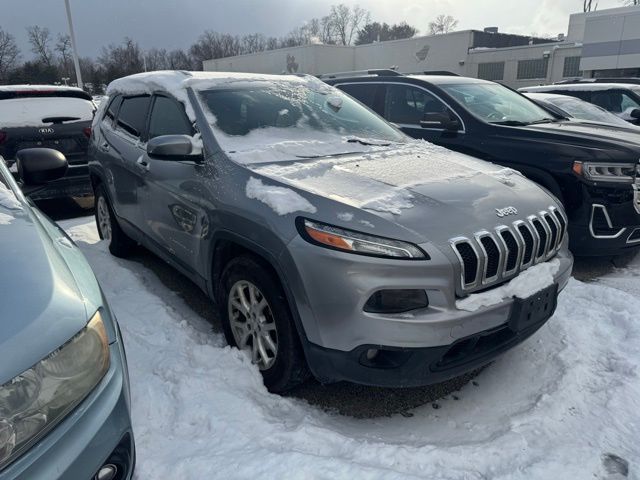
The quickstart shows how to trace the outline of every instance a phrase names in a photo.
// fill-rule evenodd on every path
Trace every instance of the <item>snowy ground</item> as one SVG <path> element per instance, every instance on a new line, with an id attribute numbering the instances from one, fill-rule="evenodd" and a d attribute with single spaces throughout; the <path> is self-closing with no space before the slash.
<path id="1" fill-rule="evenodd" d="M 124 335 L 132 383 L 133 419 L 138 451 L 137 479 L 165 478 L 364 479 L 589 479 L 640 478 L 640 259 L 591 284 L 572 280 L 561 296 L 557 313 L 535 336 L 502 357 L 461 390 L 438 401 L 437 409 L 430 403 L 391 417 L 359 419 L 325 411 L 302 400 L 271 395 L 264 389 L 259 373 L 242 353 L 227 347 L 222 337 L 146 267 L 137 262 L 115 259 L 98 240 L 91 217 L 60 221 L 86 254 L 119 320 Z"/>

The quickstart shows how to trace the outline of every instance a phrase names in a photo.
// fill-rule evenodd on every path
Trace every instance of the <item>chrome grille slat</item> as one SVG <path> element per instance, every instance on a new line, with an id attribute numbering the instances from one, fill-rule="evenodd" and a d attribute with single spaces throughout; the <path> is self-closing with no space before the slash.
<path id="1" fill-rule="evenodd" d="M 528 216 L 526 220 L 517 220 L 509 225 L 498 225 L 492 230 L 482 230 L 469 237 L 462 236 L 451 239 L 450 244 L 460 263 L 462 291 L 468 291 L 507 280 L 533 265 L 549 260 L 558 252 L 567 233 L 567 221 L 562 211 L 552 206 L 547 210 L 543 210 L 534 215 Z"/>

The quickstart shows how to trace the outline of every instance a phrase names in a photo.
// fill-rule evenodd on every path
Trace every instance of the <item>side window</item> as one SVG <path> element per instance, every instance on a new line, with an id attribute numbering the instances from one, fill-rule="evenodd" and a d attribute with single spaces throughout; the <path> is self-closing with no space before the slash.
<path id="1" fill-rule="evenodd" d="M 193 135 L 194 132 L 191 124 L 188 120 L 181 104 L 170 98 L 162 96 L 156 96 L 153 105 L 150 119 L 149 130 L 149 139 L 159 136 L 166 135 Z"/>
<path id="2" fill-rule="evenodd" d="M 129 97 L 123 99 L 118 116 L 116 125 L 117 129 L 125 132 L 132 136 L 139 137 L 143 134 L 145 127 L 150 98 L 149 96 L 139 96 L 137 97 Z"/>
<path id="3" fill-rule="evenodd" d="M 408 85 L 397 85 L 387 85 L 387 92 L 385 104 L 385 117 L 388 121 L 400 124 L 413 125 L 418 125 L 425 115 L 431 113 L 445 113 L 453 115 L 448 107 L 432 94 L 422 89 Z"/>
<path id="4" fill-rule="evenodd" d="M 621 112 L 626 112 L 630 109 L 636 109 L 640 108 L 640 105 L 636 100 L 626 93 L 622 93 L 621 96 L 622 96 L 621 107 Z"/>
<path id="5" fill-rule="evenodd" d="M 381 100 L 384 86 L 380 84 L 366 83 L 360 83 L 356 84 L 350 84 L 340 85 L 338 88 L 378 113 L 378 114 L 383 115 L 384 111 L 381 104 L 383 104 Z"/>
<path id="6" fill-rule="evenodd" d="M 105 113 L 104 118 L 108 123 L 112 124 L 117 112 L 119 106 L 122 100 L 122 97 L 118 95 L 112 99 Z"/>

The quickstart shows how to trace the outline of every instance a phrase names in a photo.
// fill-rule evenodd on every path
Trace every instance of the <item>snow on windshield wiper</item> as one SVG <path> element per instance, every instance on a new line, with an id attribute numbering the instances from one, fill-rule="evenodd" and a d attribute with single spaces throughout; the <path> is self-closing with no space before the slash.
<path id="1" fill-rule="evenodd" d="M 369 146 L 389 146 L 391 142 L 377 141 L 372 141 L 361 139 L 362 138 L 351 137 L 346 140 L 346 142 L 351 143 L 358 143 L 362 145 Z"/>
<path id="2" fill-rule="evenodd" d="M 558 121 L 557 119 L 547 117 L 539 120 L 533 121 L 529 123 L 530 125 L 535 124 L 554 123 Z"/>
<path id="3" fill-rule="evenodd" d="M 316 155 L 311 155 L 307 156 L 303 155 L 295 155 L 296 158 L 305 159 L 311 159 L 326 158 L 330 157 L 343 156 L 357 154 L 361 154 L 364 152 L 359 151 L 356 151 L 352 152 L 342 152 L 326 154 Z"/>

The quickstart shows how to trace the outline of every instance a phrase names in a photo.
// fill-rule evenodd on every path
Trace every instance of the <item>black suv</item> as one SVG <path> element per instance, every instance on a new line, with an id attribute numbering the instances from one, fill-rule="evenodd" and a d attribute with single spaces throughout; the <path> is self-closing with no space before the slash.
<path id="1" fill-rule="evenodd" d="M 38 200 L 72 196 L 76 197 L 93 195 L 88 173 L 87 158 L 88 143 L 91 133 L 91 124 L 96 108 L 90 95 L 78 88 L 43 85 L 17 85 L 15 86 L 0 86 L 0 156 L 5 158 L 9 166 L 14 162 L 17 151 L 28 148 L 39 147 L 51 148 L 62 152 L 68 160 L 69 167 L 64 177 L 28 192 L 29 197 Z"/>
<path id="2" fill-rule="evenodd" d="M 547 189 L 563 202 L 569 218 L 570 246 L 576 255 L 617 255 L 640 245 L 640 142 L 637 134 L 610 127 L 588 125 L 554 116 L 519 93 L 497 83 L 452 75 L 403 75 L 391 70 L 327 75 L 321 76 L 322 80 L 343 90 L 368 106 L 411 136 L 518 170 Z"/>

